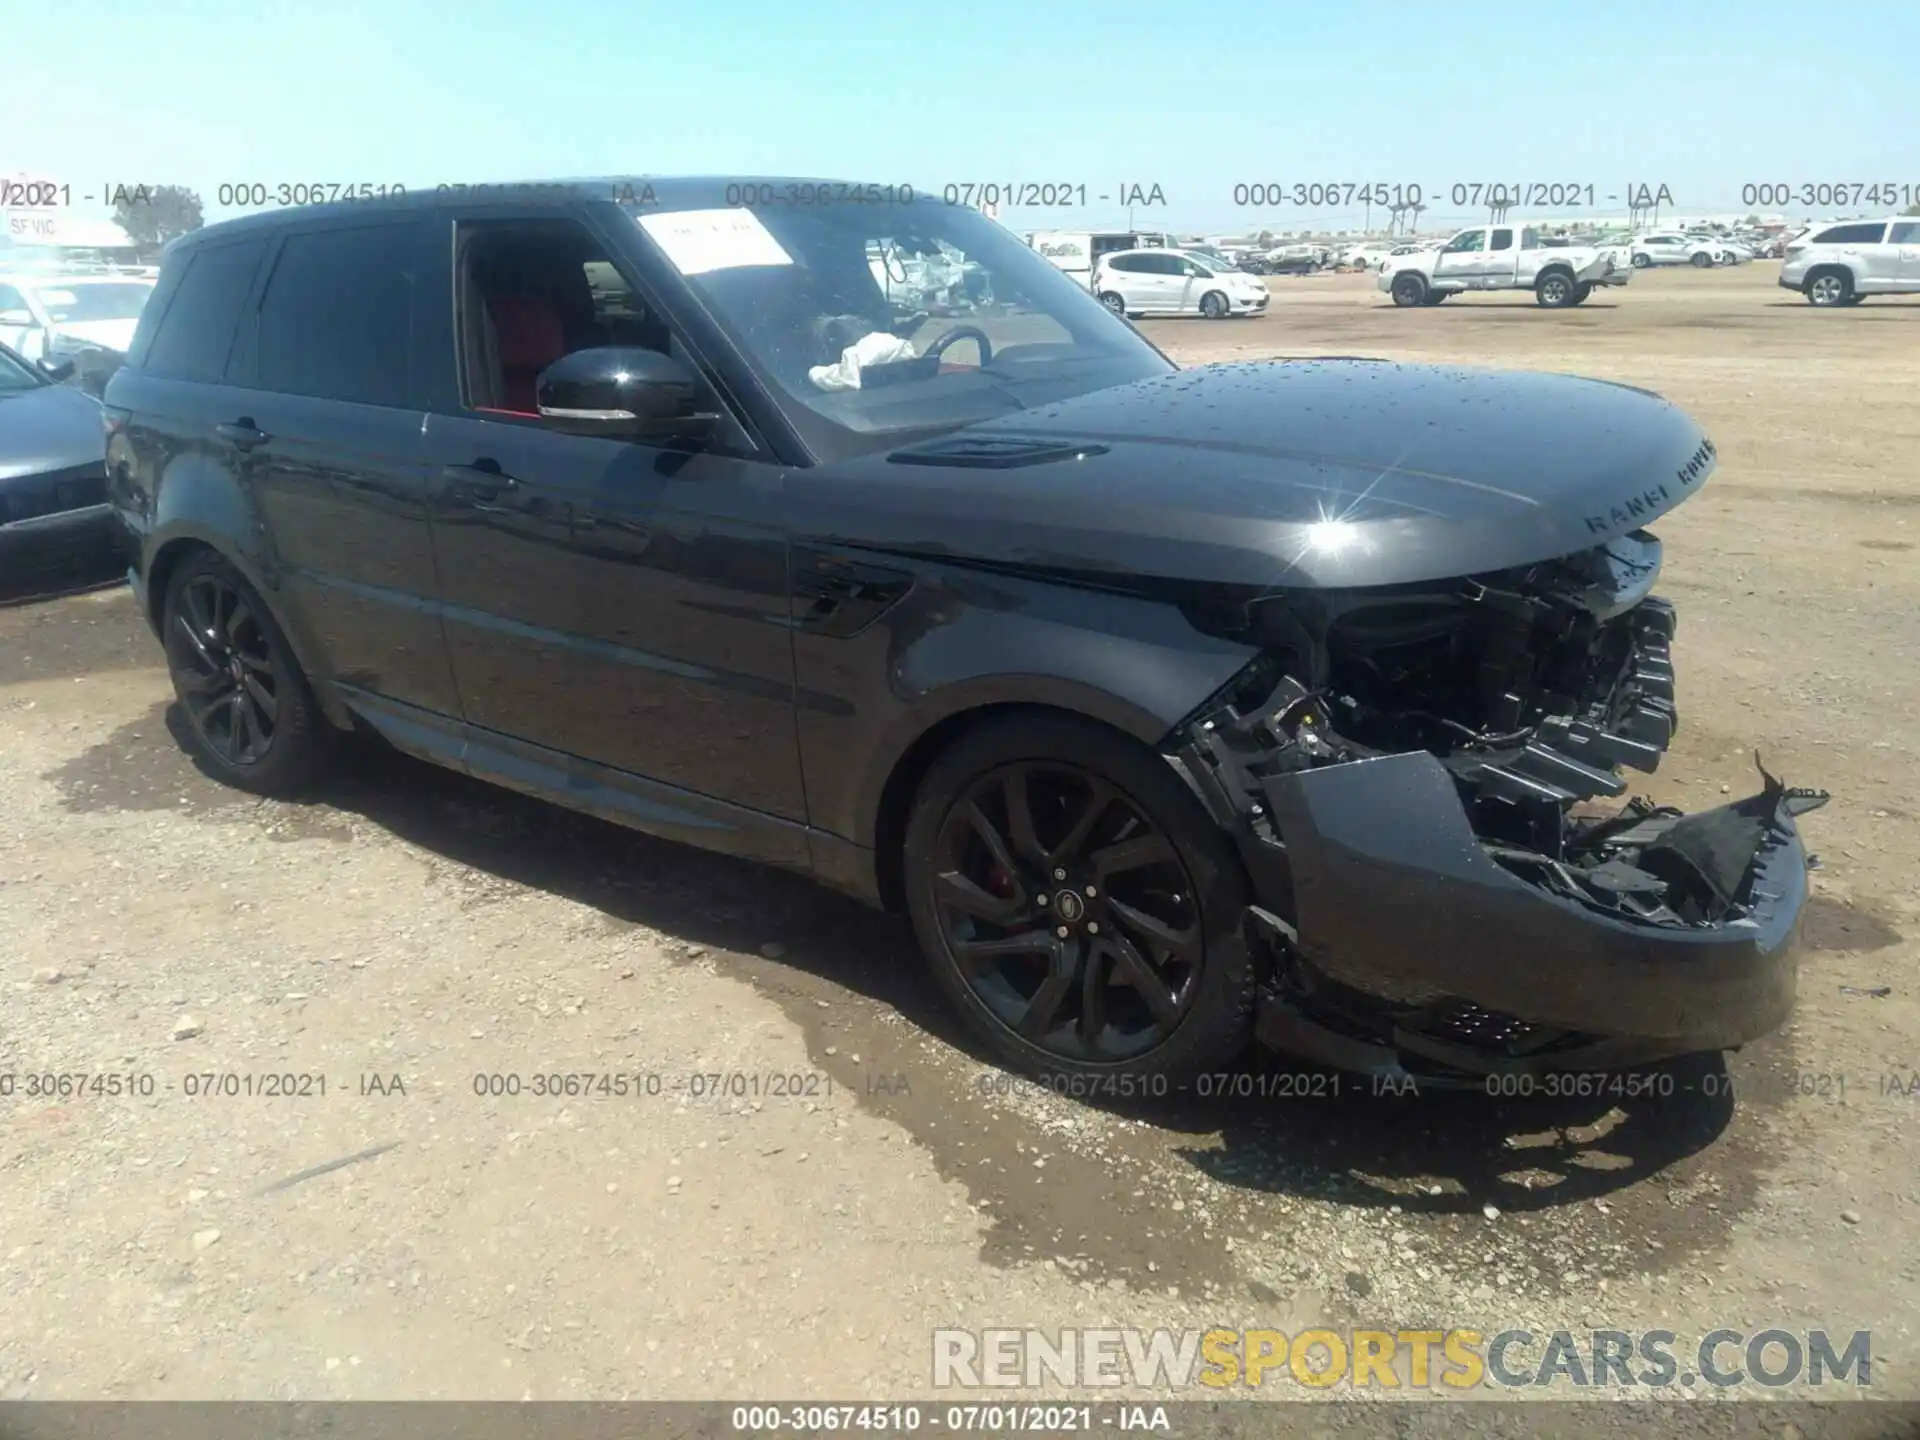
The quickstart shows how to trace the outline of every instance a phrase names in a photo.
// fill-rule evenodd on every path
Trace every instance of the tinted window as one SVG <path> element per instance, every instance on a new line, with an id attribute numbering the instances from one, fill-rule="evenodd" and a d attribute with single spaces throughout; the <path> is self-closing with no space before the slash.
<path id="1" fill-rule="evenodd" d="M 1892 227 L 1888 237 L 1889 243 L 1902 244 L 1920 244 L 1920 221 L 1896 222 Z"/>
<path id="2" fill-rule="evenodd" d="M 1489 249 L 1497 251 L 1512 248 L 1513 232 L 1509 229 L 1502 228 L 1492 231 L 1492 239 Z"/>
<path id="3" fill-rule="evenodd" d="M 410 320 L 413 282 L 414 230 L 410 222 L 292 234 L 285 241 L 262 297 L 257 330 L 257 387 L 269 391 L 372 404 L 402 406 L 410 400 Z"/>
<path id="4" fill-rule="evenodd" d="M 1480 229 L 1462 233 L 1446 246 L 1448 253 L 1472 253 L 1482 251 L 1485 247 L 1485 232 Z"/>
<path id="5" fill-rule="evenodd" d="M 222 376 L 253 274 L 267 242 L 254 238 L 231 245 L 197 248 L 186 261 L 186 268 L 144 358 L 144 369 L 163 377 L 197 381 L 218 381 Z"/>
<path id="6" fill-rule="evenodd" d="M 1145 273 L 1160 275 L 1181 274 L 1181 264 L 1177 257 L 1160 254 L 1137 256 L 1137 267 Z"/>
<path id="7" fill-rule="evenodd" d="M 1840 225 L 1829 228 L 1814 237 L 1814 244 L 1851 244 L 1878 243 L 1884 234 L 1885 226 L 1877 223 Z"/>
<path id="8" fill-rule="evenodd" d="M 1106 263 L 1109 269 L 1125 273 L 1140 273 L 1146 270 L 1147 266 L 1143 258 L 1132 256 L 1119 256 L 1108 259 Z"/>

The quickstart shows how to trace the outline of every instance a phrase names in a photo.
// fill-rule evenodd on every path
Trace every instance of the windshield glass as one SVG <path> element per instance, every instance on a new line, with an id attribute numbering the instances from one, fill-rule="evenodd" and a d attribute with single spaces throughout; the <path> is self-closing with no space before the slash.
<path id="1" fill-rule="evenodd" d="M 35 293 L 54 325 L 103 321 L 132 320 L 138 318 L 154 287 L 148 284 L 128 281 L 101 281 L 97 282 L 70 282 L 41 285 Z"/>
<path id="2" fill-rule="evenodd" d="M 45 382 L 33 369 L 7 349 L 0 347 L 0 394 L 37 388 Z"/>
<path id="3" fill-rule="evenodd" d="M 744 206 L 702 210 L 649 211 L 635 220 L 765 378 L 794 405 L 787 408 L 812 449 L 826 455 L 878 448 L 918 432 L 938 432 L 1173 370 L 1169 361 L 1072 279 L 996 223 L 969 208 L 925 198 L 911 203 Z"/>

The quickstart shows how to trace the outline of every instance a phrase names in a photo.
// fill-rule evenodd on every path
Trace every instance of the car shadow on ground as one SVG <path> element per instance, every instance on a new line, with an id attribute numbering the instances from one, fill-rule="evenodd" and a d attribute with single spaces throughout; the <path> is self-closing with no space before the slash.
<path id="1" fill-rule="evenodd" d="M 1732 1117 L 1732 1083 L 1718 1056 L 1681 1062 L 1616 1080 L 1571 1082 L 1563 1096 L 1517 1083 L 1464 1090 L 1385 1086 L 1260 1052 L 1185 1091 L 1142 1100 L 1051 1085 L 1062 1096 L 1156 1128 L 1194 1168 L 1250 1195 L 1264 1191 L 1418 1212 L 1549 1209 L 1620 1190 L 1710 1146 Z M 322 823 L 329 809 L 350 813 L 425 851 L 492 877 L 575 901 L 622 925 L 641 926 L 683 943 L 754 958 L 777 943 L 779 960 L 750 959 L 734 973 L 806 1019 L 815 997 L 773 978 L 798 970 L 866 997 L 984 1065 L 994 1063 L 949 1014 L 927 978 L 906 920 L 877 913 L 797 875 L 664 841 L 398 754 L 375 741 L 353 740 L 332 776 L 295 807 Z M 177 705 L 168 705 L 163 722 L 127 726 L 158 750 L 182 739 L 185 722 Z M 135 743 L 118 736 L 91 752 L 125 765 Z M 183 780 L 199 789 L 185 755 L 174 756 Z M 221 788 L 207 799 L 228 805 L 233 792 Z M 160 784 L 153 803 L 169 803 Z"/>

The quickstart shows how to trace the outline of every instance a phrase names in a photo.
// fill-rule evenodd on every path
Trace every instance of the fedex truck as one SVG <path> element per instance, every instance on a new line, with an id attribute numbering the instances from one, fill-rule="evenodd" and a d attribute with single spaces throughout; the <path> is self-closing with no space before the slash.
<path id="1" fill-rule="evenodd" d="M 1057 267 L 1090 288 L 1094 268 L 1100 258 L 1108 254 L 1132 249 L 1166 247 L 1171 243 L 1165 234 L 1129 232 L 1038 231 L 1026 236 L 1028 244 Z"/>

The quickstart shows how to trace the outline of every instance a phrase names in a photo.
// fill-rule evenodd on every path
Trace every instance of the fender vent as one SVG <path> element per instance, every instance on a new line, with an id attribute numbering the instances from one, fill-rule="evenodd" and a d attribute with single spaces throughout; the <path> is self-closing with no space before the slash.
<path id="1" fill-rule="evenodd" d="M 1109 447 L 1095 444 L 1013 437 L 963 436 L 945 438 L 893 453 L 888 457 L 892 463 L 992 469 L 1003 469 L 1087 458 L 1107 453 Z"/>

